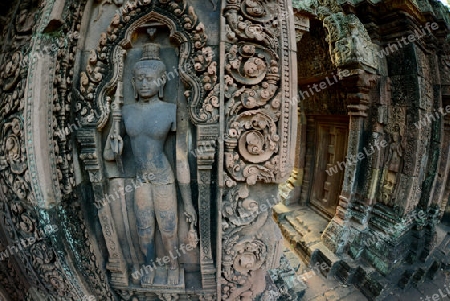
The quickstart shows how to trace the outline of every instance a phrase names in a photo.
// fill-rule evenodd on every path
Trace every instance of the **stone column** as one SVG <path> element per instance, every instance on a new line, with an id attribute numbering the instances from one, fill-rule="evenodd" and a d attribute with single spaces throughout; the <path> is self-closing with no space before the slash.
<path id="1" fill-rule="evenodd" d="M 347 155 L 347 163 L 344 176 L 342 191 L 339 197 L 339 203 L 336 209 L 336 213 L 332 220 L 325 230 L 322 236 L 322 240 L 329 249 L 338 254 L 343 252 L 349 238 L 351 227 L 356 222 L 361 229 L 367 226 L 367 219 L 368 211 L 360 208 L 365 204 L 360 204 L 355 212 L 353 203 L 360 200 L 355 199 L 355 194 L 358 183 L 358 174 L 361 162 L 357 158 L 364 146 L 362 140 L 364 132 L 364 126 L 368 115 L 367 111 L 369 107 L 369 91 L 375 81 L 373 76 L 365 73 L 360 70 L 354 70 L 348 78 L 344 78 L 342 82 L 344 87 L 348 88 L 348 96 L 349 104 L 347 108 L 350 119 L 348 144 Z M 354 160 L 355 164 L 348 164 Z"/>

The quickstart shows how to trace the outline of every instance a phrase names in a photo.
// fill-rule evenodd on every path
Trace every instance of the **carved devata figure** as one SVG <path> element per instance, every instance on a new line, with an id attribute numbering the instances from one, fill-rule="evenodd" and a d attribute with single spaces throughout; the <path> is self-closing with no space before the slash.
<path id="1" fill-rule="evenodd" d="M 390 206 L 395 205 L 396 193 L 398 183 L 398 174 L 402 171 L 403 165 L 403 160 L 406 140 L 404 139 L 403 130 L 404 119 L 405 113 L 403 109 L 395 108 L 393 114 L 392 118 L 396 121 L 392 126 L 388 127 L 387 131 L 389 134 L 390 139 L 388 148 L 385 151 L 385 168 L 383 172 L 383 182 L 381 199 L 384 204 Z"/>
<path id="2" fill-rule="evenodd" d="M 164 146 L 168 133 L 176 130 L 176 105 L 172 103 L 167 103 L 163 101 L 166 67 L 159 57 L 159 46 L 155 44 L 145 44 L 143 52 L 143 58 L 134 65 L 132 82 L 137 102 L 123 107 L 122 113 L 126 134 L 130 137 L 136 170 L 136 180 L 143 183 L 134 189 L 134 208 L 136 217 L 140 248 L 144 255 L 146 265 L 152 266 L 156 260 L 155 245 L 155 236 L 156 222 L 160 231 L 165 253 L 174 252 L 178 249 L 178 239 L 177 232 L 178 226 L 177 199 L 174 174 L 164 151 Z M 105 146 L 104 155 L 105 160 L 116 161 L 122 169 L 120 157 L 123 149 L 122 129 L 117 118 L 113 124 Z M 190 221 L 195 224 L 197 217 L 192 201 L 189 183 L 180 182 L 179 186 L 184 203 L 185 214 Z M 175 256 L 171 256 L 168 269 L 167 284 L 172 285 L 178 285 L 180 272 L 178 260 Z M 177 179 L 187 178 L 182 174 L 189 171 L 188 162 L 177 161 Z M 142 284 L 152 284 L 154 280 L 156 269 L 150 269 L 142 278 Z"/>
<path id="3" fill-rule="evenodd" d="M 201 294 L 214 295 L 216 288 L 216 271 L 212 254 L 211 225 L 211 182 L 213 150 L 203 156 L 192 156 L 197 146 L 218 138 L 218 116 L 216 63 L 213 59 L 213 50 L 206 44 L 207 36 L 192 7 L 184 1 L 127 1 L 114 16 L 106 32 L 100 34 L 98 47 L 90 50 L 86 69 L 80 75 L 80 86 L 76 108 L 77 115 L 83 126 L 76 132 L 80 146 L 80 157 L 88 173 L 107 254 L 105 259 L 111 287 L 126 300 L 153 298 L 161 295 L 166 299 L 187 294 L 186 288 L 203 289 Z"/>

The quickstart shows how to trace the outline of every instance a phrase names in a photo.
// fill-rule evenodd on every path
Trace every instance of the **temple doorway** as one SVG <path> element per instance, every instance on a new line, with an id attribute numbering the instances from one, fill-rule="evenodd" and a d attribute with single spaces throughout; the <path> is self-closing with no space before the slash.
<path id="1" fill-rule="evenodd" d="M 334 216 L 342 185 L 345 167 L 343 163 L 347 152 L 348 124 L 349 120 L 348 116 L 332 115 L 320 115 L 316 116 L 308 116 L 308 120 L 314 122 L 314 126 L 311 128 L 311 132 L 306 134 L 312 135 L 315 143 L 310 145 L 311 160 L 311 177 L 308 200 L 315 210 L 318 210 L 330 219 Z"/>

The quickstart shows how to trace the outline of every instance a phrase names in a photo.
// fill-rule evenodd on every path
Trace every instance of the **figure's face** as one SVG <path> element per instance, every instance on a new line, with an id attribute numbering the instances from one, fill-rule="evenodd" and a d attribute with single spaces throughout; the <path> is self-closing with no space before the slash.
<path id="1" fill-rule="evenodd" d="M 164 73 L 163 69 L 158 66 L 154 64 L 141 62 L 143 63 L 136 66 L 134 73 L 134 82 L 135 88 L 141 100 L 145 101 L 149 101 L 153 97 L 158 94 L 160 87 L 164 85 Z"/>

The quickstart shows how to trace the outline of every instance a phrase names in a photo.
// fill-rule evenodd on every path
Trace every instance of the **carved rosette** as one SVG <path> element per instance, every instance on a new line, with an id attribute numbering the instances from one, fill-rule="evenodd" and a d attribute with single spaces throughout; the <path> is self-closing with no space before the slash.
<path id="1" fill-rule="evenodd" d="M 279 258 L 279 248 L 277 243 L 281 236 L 277 236 L 277 227 L 270 218 L 270 206 L 278 202 L 276 197 L 265 201 L 257 200 L 253 198 L 247 185 L 236 185 L 228 190 L 224 198 L 222 206 L 222 230 L 223 240 L 222 271 L 223 280 L 222 291 L 222 300 L 236 300 L 245 296 L 249 300 L 254 300 L 258 294 L 264 290 L 265 276 L 265 271 L 275 266 Z"/>

